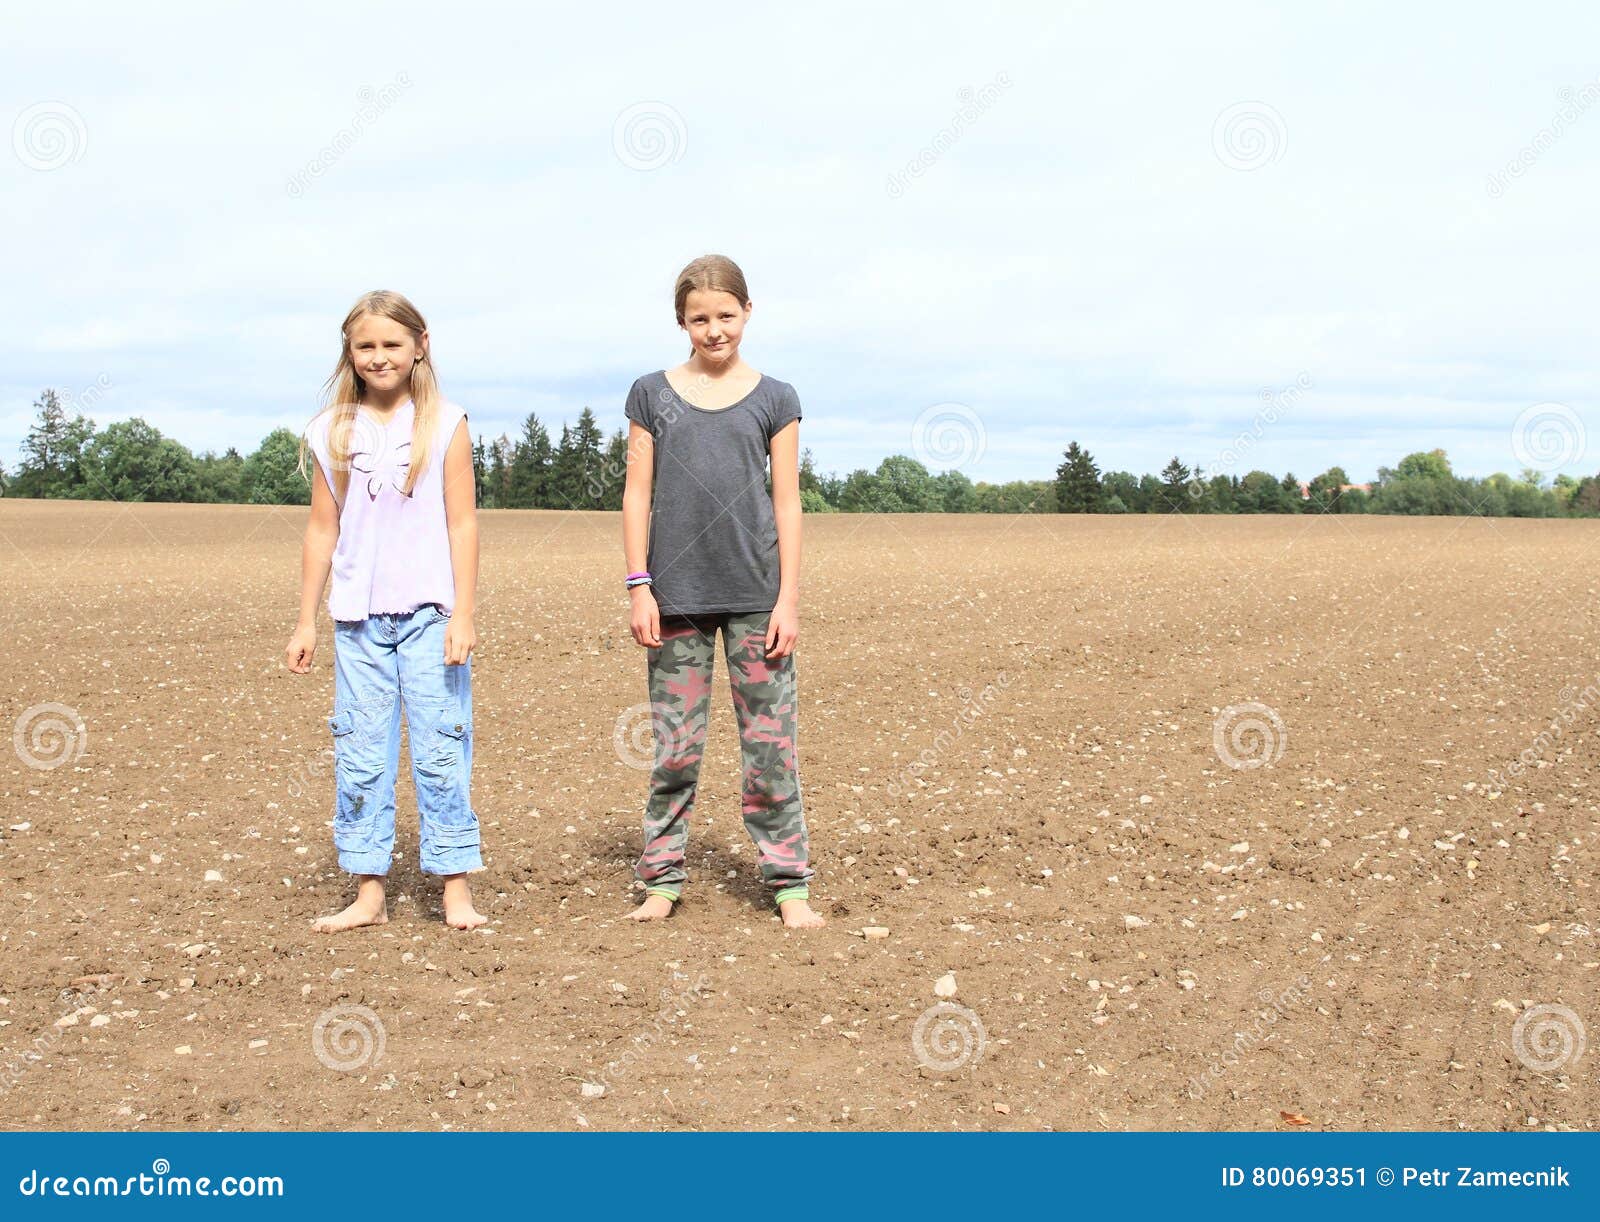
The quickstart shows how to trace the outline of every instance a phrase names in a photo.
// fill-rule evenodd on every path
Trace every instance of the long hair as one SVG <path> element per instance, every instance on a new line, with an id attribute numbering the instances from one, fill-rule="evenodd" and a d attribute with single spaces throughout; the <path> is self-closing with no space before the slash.
<path id="1" fill-rule="evenodd" d="M 428 326 L 415 306 L 401 293 L 380 289 L 361 295 L 340 326 L 341 344 L 339 359 L 324 387 L 322 413 L 332 413 L 328 433 L 328 445 L 336 498 L 343 504 L 350 480 L 352 437 L 367 390 L 350 357 L 350 333 L 361 318 L 370 315 L 389 319 L 406 328 L 418 343 Z M 430 353 L 420 353 L 411 370 L 409 394 L 414 408 L 412 446 L 409 466 L 402 492 L 409 496 L 420 476 L 426 471 L 439 412 L 440 395 Z M 303 437 L 299 454 L 302 471 L 306 471 L 306 445 Z"/>
<path id="2" fill-rule="evenodd" d="M 735 296 L 743 307 L 750 300 L 744 273 L 731 258 L 713 253 L 697 258 L 684 267 L 677 277 L 674 294 L 676 320 L 681 327 L 684 322 L 687 297 L 691 291 L 725 291 Z"/>

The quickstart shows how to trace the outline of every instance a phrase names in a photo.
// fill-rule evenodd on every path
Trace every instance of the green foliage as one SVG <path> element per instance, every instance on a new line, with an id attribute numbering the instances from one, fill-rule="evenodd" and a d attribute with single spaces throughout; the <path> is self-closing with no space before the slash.
<path id="1" fill-rule="evenodd" d="M 1176 455 L 1161 472 L 1161 483 L 1158 495 L 1160 511 L 1165 512 L 1184 512 L 1192 507 L 1188 487 L 1190 479 L 1190 468 L 1184 465 Z"/>
<path id="2" fill-rule="evenodd" d="M 1016 514 L 1054 512 L 1056 504 L 1056 491 L 1054 482 L 1038 481 L 1012 481 L 1007 483 L 995 485 L 979 482 L 975 487 L 974 507 L 979 512 Z"/>
<path id="3" fill-rule="evenodd" d="M 1293 473 L 1279 479 L 1264 471 L 1206 477 L 1174 456 L 1158 476 L 1117 471 L 1100 474 L 1091 454 L 1076 441 L 1070 442 L 1052 479 L 976 484 L 961 471 L 931 472 L 915 458 L 891 454 L 872 471 L 820 475 L 809 448 L 802 453 L 798 478 L 804 512 L 971 513 L 1108 512 L 1473 514 L 1486 517 L 1600 516 L 1600 474 L 1579 479 L 1527 469 L 1515 477 L 1497 473 L 1482 479 L 1455 476 L 1443 449 L 1408 454 L 1393 469 L 1380 467 L 1371 494 L 1350 487 L 1346 470 L 1335 465 L 1310 481 L 1305 502 Z M 45 390 L 34 405 L 38 417 L 24 441 L 14 473 L 0 465 L 0 496 L 306 505 L 311 487 L 299 470 L 299 437 L 288 429 L 274 429 L 246 459 L 235 449 L 197 456 L 138 417 L 96 431 L 93 420 L 69 413 L 55 390 Z M 605 437 L 594 414 L 587 406 L 554 444 L 537 416 L 529 413 L 517 438 L 476 439 L 471 453 L 481 507 L 620 509 L 628 461 L 626 432 Z"/>
<path id="4" fill-rule="evenodd" d="M 1309 499 L 1306 505 L 1307 511 L 1319 513 L 1346 513 L 1344 486 L 1350 482 L 1347 475 L 1342 467 L 1334 466 L 1324 473 L 1313 478 L 1308 485 Z"/>
<path id="5" fill-rule="evenodd" d="M 800 489 L 800 500 L 803 513 L 831 513 L 836 511 L 827 501 L 818 487 Z"/>
<path id="6" fill-rule="evenodd" d="M 627 435 L 620 430 L 614 433 L 607 444 L 602 468 L 603 474 L 603 488 L 599 509 L 618 511 L 622 508 L 623 495 L 625 488 L 627 464 Z"/>
<path id="7" fill-rule="evenodd" d="M 1108 512 L 1145 512 L 1146 503 L 1141 493 L 1141 487 L 1139 478 L 1128 472 L 1109 472 L 1102 479 L 1102 490 L 1108 502 Z M 1114 498 L 1124 506 L 1122 510 L 1110 510 L 1109 503 Z"/>
<path id="8" fill-rule="evenodd" d="M 535 414 L 531 412 L 525 420 L 522 433 L 511 449 L 510 463 L 502 500 L 496 502 L 501 508 L 547 508 L 553 491 L 552 471 L 553 451 L 548 431 Z"/>
<path id="9" fill-rule="evenodd" d="M 196 459 L 200 489 L 199 499 L 211 503 L 236 503 L 246 499 L 245 461 L 235 449 L 231 447 L 220 457 L 209 451 L 201 454 Z"/>
<path id="10" fill-rule="evenodd" d="M 250 503 L 277 505 L 289 504 L 305 505 L 310 503 L 310 486 L 307 475 L 301 473 L 299 462 L 300 439 L 287 428 L 278 428 L 268 435 L 255 452 L 244 461 L 243 470 L 246 498 Z"/>
<path id="11" fill-rule="evenodd" d="M 96 499 L 109 499 L 124 502 L 172 502 L 200 500 L 201 484 L 198 465 L 190 452 L 178 442 L 168 439 L 141 418 L 114 423 L 96 434 L 81 454 L 85 493 Z"/>
<path id="12" fill-rule="evenodd" d="M 84 496 L 85 476 L 81 460 L 94 435 L 94 423 L 79 414 L 68 418 L 56 391 L 47 388 L 33 406 L 40 416 L 21 446 L 21 460 L 8 492 L 11 497 L 59 498 Z"/>
<path id="13" fill-rule="evenodd" d="M 931 476 L 921 461 L 896 454 L 882 460 L 875 474 L 876 482 L 891 493 L 906 512 L 934 512 L 943 510 Z"/>
<path id="14" fill-rule="evenodd" d="M 1102 511 L 1104 498 L 1099 471 L 1091 455 L 1076 442 L 1071 441 L 1057 470 L 1055 487 L 1057 511 L 1065 513 L 1093 513 Z"/>
<path id="15" fill-rule="evenodd" d="M 932 478 L 942 512 L 953 513 L 973 512 L 976 500 L 976 491 L 972 482 L 964 473 L 957 471 L 948 471 Z"/>

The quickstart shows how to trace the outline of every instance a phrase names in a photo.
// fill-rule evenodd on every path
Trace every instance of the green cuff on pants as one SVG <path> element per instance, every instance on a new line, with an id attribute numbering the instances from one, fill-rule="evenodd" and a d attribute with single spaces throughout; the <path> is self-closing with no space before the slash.
<path id="1" fill-rule="evenodd" d="M 646 889 L 646 895 L 663 896 L 675 903 L 679 902 L 680 897 L 678 893 L 665 887 L 650 887 Z"/>
<path id="2" fill-rule="evenodd" d="M 784 889 L 777 892 L 775 896 L 775 903 L 780 904 L 792 900 L 809 900 L 809 894 L 808 886 L 801 885 Z"/>

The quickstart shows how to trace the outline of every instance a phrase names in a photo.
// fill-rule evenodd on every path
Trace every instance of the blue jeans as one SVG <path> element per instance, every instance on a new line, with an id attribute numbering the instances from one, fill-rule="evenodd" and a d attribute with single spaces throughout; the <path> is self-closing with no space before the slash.
<path id="1" fill-rule="evenodd" d="M 336 787 L 334 838 L 341 868 L 354 874 L 385 875 L 389 870 L 395 834 L 395 782 L 398 773 L 401 710 L 404 706 L 419 815 L 421 869 L 430 874 L 453 874 L 482 869 L 479 824 L 470 802 L 472 740 L 470 663 L 445 665 L 444 640 L 449 616 L 430 603 L 410 613 L 377 614 L 360 621 L 335 621 L 335 708 L 329 723 L 334 742 Z"/>

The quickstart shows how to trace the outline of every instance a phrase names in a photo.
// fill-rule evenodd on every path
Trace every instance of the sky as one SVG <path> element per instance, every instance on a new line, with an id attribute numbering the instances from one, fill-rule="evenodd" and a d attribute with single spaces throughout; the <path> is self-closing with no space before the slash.
<path id="1" fill-rule="evenodd" d="M 304 428 L 338 356 L 338 323 L 363 290 L 398 288 L 427 316 L 440 383 L 483 438 L 515 433 L 530 410 L 555 430 L 588 405 L 613 432 L 632 379 L 687 355 L 670 296 L 682 265 L 713 250 L 740 262 L 754 301 L 744 359 L 796 387 L 817 469 L 844 474 L 898 452 L 990 482 L 1052 476 L 1068 441 L 1079 440 L 1105 470 L 1157 471 L 1174 455 L 1211 473 L 1265 469 L 1307 478 L 1338 463 L 1357 482 L 1415 450 L 1444 447 L 1459 474 L 1600 472 L 1594 320 L 1600 147 L 1600 9 L 1586 4 L 1095 5 L 776 5 L 558 5 L 52 4 L 10 8 L 0 58 L 0 253 L 11 290 L 0 298 L 0 462 L 11 471 L 45 386 L 101 424 L 138 415 L 195 450 L 254 447 L 273 427 Z"/>

